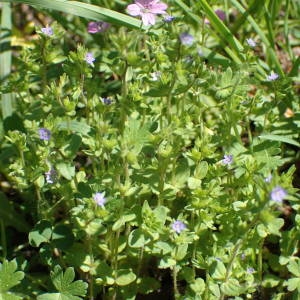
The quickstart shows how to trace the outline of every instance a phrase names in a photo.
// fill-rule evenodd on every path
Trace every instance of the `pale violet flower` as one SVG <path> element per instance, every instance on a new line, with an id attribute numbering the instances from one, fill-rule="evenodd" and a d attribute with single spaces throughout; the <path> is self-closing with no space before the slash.
<path id="1" fill-rule="evenodd" d="M 278 79 L 279 77 L 280 76 L 276 73 L 272 71 L 271 71 L 270 75 L 267 76 L 267 80 L 270 81 L 274 81 Z"/>
<path id="2" fill-rule="evenodd" d="M 188 46 L 192 45 L 194 41 L 194 37 L 191 34 L 187 33 L 182 33 L 180 36 L 180 40 L 183 45 Z"/>
<path id="3" fill-rule="evenodd" d="M 129 15 L 134 16 L 140 16 L 142 19 L 142 21 L 145 26 L 150 25 L 154 25 L 156 21 L 156 15 L 161 14 L 166 14 L 165 10 L 166 10 L 168 6 L 164 3 L 159 1 L 160 0 L 135 0 L 135 4 L 131 4 L 127 6 L 127 11 Z"/>
<path id="4" fill-rule="evenodd" d="M 270 194 L 270 199 L 275 202 L 280 203 L 282 202 L 287 195 L 287 194 L 286 190 L 279 186 L 275 186 L 277 187 L 273 188 Z"/>
<path id="5" fill-rule="evenodd" d="M 99 32 L 103 32 L 107 30 L 110 26 L 110 24 L 105 22 L 100 21 L 98 22 L 90 22 L 88 23 L 88 27 L 87 31 L 92 34 L 98 33 Z"/>
<path id="6" fill-rule="evenodd" d="M 105 193 L 103 193 L 97 192 L 94 196 L 93 198 L 97 205 L 103 208 L 104 208 L 104 204 L 106 203 L 106 198 L 104 197 Z"/>
<path id="7" fill-rule="evenodd" d="M 255 47 L 256 46 L 256 42 L 251 38 L 247 39 L 246 40 L 247 44 L 251 47 Z"/>
<path id="8" fill-rule="evenodd" d="M 218 9 L 214 11 L 217 16 L 218 16 L 221 21 L 225 21 L 226 17 L 226 15 L 224 11 L 219 9 Z M 204 20 L 205 25 L 206 24 L 210 24 L 210 22 L 206 17 Z"/>
<path id="9" fill-rule="evenodd" d="M 163 21 L 167 23 L 171 23 L 175 18 L 174 16 L 168 15 L 164 17 L 163 20 Z"/>
<path id="10" fill-rule="evenodd" d="M 247 270 L 248 275 L 249 274 L 253 274 L 255 271 L 256 270 L 252 267 L 248 267 Z"/>
<path id="11" fill-rule="evenodd" d="M 222 161 L 223 164 L 228 165 L 232 164 L 233 162 L 233 155 L 224 155 L 224 157 Z"/>
<path id="12" fill-rule="evenodd" d="M 54 35 L 53 34 L 53 29 L 52 28 L 47 26 L 48 27 L 41 28 L 42 33 L 48 36 Z"/>
<path id="13" fill-rule="evenodd" d="M 93 65 L 93 63 L 95 60 L 95 59 L 92 53 L 90 52 L 88 52 L 85 57 L 85 60 L 88 64 Z"/>
<path id="14" fill-rule="evenodd" d="M 185 229 L 186 229 L 186 225 L 182 222 L 178 220 L 177 220 L 173 222 L 171 226 L 173 230 L 174 231 L 179 234 L 180 233 Z"/>
<path id="15" fill-rule="evenodd" d="M 51 136 L 51 131 L 45 128 L 41 128 L 38 130 L 40 139 L 46 141 L 50 140 Z"/>
<path id="16" fill-rule="evenodd" d="M 54 183 L 57 178 L 57 171 L 56 173 L 55 169 L 51 168 L 50 170 L 45 173 L 45 179 L 47 183 L 52 184 Z"/>
<path id="17" fill-rule="evenodd" d="M 221 9 L 217 9 L 216 11 L 215 9 L 215 14 L 218 16 L 221 21 L 225 21 L 226 17 L 226 13 L 222 10 Z"/>

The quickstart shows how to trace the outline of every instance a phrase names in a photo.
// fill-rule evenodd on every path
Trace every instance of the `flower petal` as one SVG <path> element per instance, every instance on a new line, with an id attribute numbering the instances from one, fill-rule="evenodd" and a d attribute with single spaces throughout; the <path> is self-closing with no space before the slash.
<path id="1" fill-rule="evenodd" d="M 143 13 L 142 16 L 142 21 L 145 26 L 150 25 L 154 25 L 155 23 L 155 15 L 151 13 Z"/>
<path id="2" fill-rule="evenodd" d="M 168 8 L 167 4 L 160 2 L 162 3 L 158 3 L 154 4 L 156 3 L 151 4 L 150 9 L 151 13 L 156 14 L 163 14 L 167 13 L 164 11 Z"/>
<path id="3" fill-rule="evenodd" d="M 140 6 L 139 6 L 136 4 L 131 4 L 127 6 L 127 11 L 129 15 L 133 16 L 137 16 L 141 15 L 141 10 Z"/>

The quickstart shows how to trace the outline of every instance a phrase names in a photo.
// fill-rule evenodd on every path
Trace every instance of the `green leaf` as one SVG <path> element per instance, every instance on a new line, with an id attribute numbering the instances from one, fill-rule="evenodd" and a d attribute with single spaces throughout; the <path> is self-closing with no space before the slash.
<path id="1" fill-rule="evenodd" d="M 50 300 L 54 299 L 67 300 L 81 300 L 86 294 L 87 287 L 87 283 L 86 283 L 81 280 L 74 281 L 75 277 L 75 273 L 72 267 L 67 268 L 65 272 L 63 272 L 62 268 L 58 265 L 54 267 L 54 271 L 50 275 L 53 283 L 58 292 L 52 293 L 48 293 L 38 296 L 36 300 Z"/>
<path id="2" fill-rule="evenodd" d="M 290 261 L 287 267 L 289 271 L 290 272 L 295 276 L 300 277 L 300 259 L 298 258 L 297 258 L 290 260 Z"/>
<path id="3" fill-rule="evenodd" d="M 220 280 L 225 278 L 226 274 L 226 268 L 222 261 L 216 260 L 211 266 L 211 274 L 212 278 Z"/>
<path id="4" fill-rule="evenodd" d="M 24 272 L 20 271 L 16 271 L 17 269 L 17 264 L 15 260 L 9 261 L 3 260 L 5 261 L 1 264 L 0 262 L 0 299 L 16 300 L 20 300 L 23 298 L 16 295 L 9 291 L 11 288 L 19 284 L 20 282 L 24 277 Z"/>
<path id="5" fill-rule="evenodd" d="M 264 237 L 263 238 L 267 236 L 268 234 L 267 228 L 262 224 L 259 224 L 256 229 L 260 237 Z"/>
<path id="6" fill-rule="evenodd" d="M 200 295 L 205 291 L 205 283 L 203 279 L 201 278 L 197 278 L 191 285 L 190 283 L 190 287 L 194 292 L 195 294 Z"/>
<path id="7" fill-rule="evenodd" d="M 128 285 L 134 281 L 135 281 L 136 277 L 136 275 L 129 269 L 119 269 L 121 270 L 117 270 L 117 274 L 116 283 L 117 285 L 122 286 Z"/>
<path id="8" fill-rule="evenodd" d="M 86 135 L 89 133 L 90 129 L 91 129 L 89 125 L 88 126 L 85 122 L 75 121 L 77 120 L 72 120 L 70 121 L 63 121 L 57 124 L 58 130 L 72 131 L 79 134 Z"/>
<path id="9" fill-rule="evenodd" d="M 149 134 L 148 127 L 145 125 L 141 126 L 140 121 L 138 120 L 132 119 L 128 119 L 130 120 L 126 123 L 126 127 L 124 131 L 124 137 L 123 141 L 127 150 L 131 151 L 136 155 L 138 155 L 142 149 L 145 144 L 149 141 Z"/>
<path id="10" fill-rule="evenodd" d="M 56 165 L 56 167 L 60 174 L 68 180 L 71 180 L 75 175 L 75 166 L 73 166 L 73 165 L 61 162 Z"/>
<path id="11" fill-rule="evenodd" d="M 65 250 L 71 247 L 74 241 L 74 236 L 72 232 L 71 228 L 63 224 L 61 224 L 55 226 L 52 233 L 52 242 L 53 246 L 58 248 L 62 250 Z"/>
<path id="12" fill-rule="evenodd" d="M 12 53 L 10 44 L 11 40 L 12 18 L 11 5 L 8 3 L 2 3 L 1 25 L 0 38 L 1 42 L 0 47 L 0 79 L 2 80 L 10 74 L 11 70 Z M 13 105 L 13 94 L 11 93 L 1 94 L 1 106 L 3 119 L 4 119 L 12 115 L 14 110 Z"/>
<path id="13" fill-rule="evenodd" d="M 133 248 L 138 248 L 143 247 L 152 240 L 142 231 L 144 230 L 138 229 L 134 229 L 130 234 L 128 238 L 128 245 Z"/>
<path id="14" fill-rule="evenodd" d="M 176 260 L 176 261 L 180 261 L 181 260 L 186 256 L 188 248 L 188 244 L 181 244 L 177 246 L 174 250 L 172 254 L 173 258 L 177 259 Z"/>
<path id="15" fill-rule="evenodd" d="M 273 141 L 277 141 L 289 144 L 294 145 L 298 147 L 300 147 L 300 144 L 296 141 L 288 137 L 284 136 L 277 135 L 271 134 L 267 134 L 259 136 L 260 139 L 265 139 Z"/>
<path id="16" fill-rule="evenodd" d="M 141 28 L 141 21 L 134 18 L 105 8 L 90 4 L 84 3 L 77 1 L 55 0 L 42 0 L 44 1 L 36 0 L 5 0 L 2 2 L 23 3 L 34 6 L 38 8 L 47 9 L 51 9 L 56 10 L 86 18 L 90 20 L 101 21 L 133 28 Z"/>
<path id="17" fill-rule="evenodd" d="M 267 224 L 267 227 L 271 234 L 278 235 L 276 236 L 281 236 L 280 229 L 284 224 L 284 220 L 280 218 L 275 218 L 275 219 L 271 221 L 271 222 Z"/>
<path id="18" fill-rule="evenodd" d="M 99 276 L 100 277 L 96 278 L 96 282 L 99 284 L 102 284 L 113 285 L 115 282 L 112 269 L 106 262 L 102 261 L 101 261 L 97 267 L 97 276 Z"/>
<path id="19" fill-rule="evenodd" d="M 286 281 L 284 285 L 288 287 L 286 288 L 290 291 L 294 291 L 296 289 L 300 290 L 300 278 L 293 278 L 289 279 L 287 282 Z"/>
<path id="20" fill-rule="evenodd" d="M 208 170 L 208 163 L 205 161 L 201 161 L 200 164 L 199 163 L 195 169 L 194 174 L 194 176 L 198 179 L 202 179 L 206 177 Z"/>
<path id="21" fill-rule="evenodd" d="M 29 244 L 35 247 L 39 247 L 40 245 L 41 244 L 45 242 L 50 242 L 51 237 L 52 233 L 52 226 L 50 222 L 46 220 L 40 220 L 30 232 L 29 235 Z"/>
<path id="22" fill-rule="evenodd" d="M 224 48 L 225 50 L 237 64 L 241 64 L 241 62 L 243 59 L 243 47 L 238 40 L 231 32 L 227 26 L 221 21 L 212 8 L 207 2 L 206 0 L 198 0 L 199 4 L 201 5 L 206 16 L 209 20 L 212 26 L 215 30 L 215 31 L 224 43 L 228 44 L 231 48 L 230 48 L 226 46 Z M 178 0 L 175 1 L 178 2 Z"/>
<path id="23" fill-rule="evenodd" d="M 238 280 L 234 279 L 230 279 L 221 285 L 221 289 L 225 295 L 230 296 L 237 296 L 243 293 L 244 292 L 244 288 L 242 287 L 241 286 Z"/>

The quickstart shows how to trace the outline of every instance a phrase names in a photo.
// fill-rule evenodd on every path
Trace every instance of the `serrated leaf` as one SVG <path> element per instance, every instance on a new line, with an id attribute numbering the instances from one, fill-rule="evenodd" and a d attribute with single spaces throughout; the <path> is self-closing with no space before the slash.
<path id="1" fill-rule="evenodd" d="M 0 299 L 4 299 L 4 300 L 8 299 L 15 300 L 21 300 L 21 297 L 18 296 L 9 291 L 11 288 L 19 284 L 20 282 L 24 277 L 24 272 L 20 271 L 17 271 L 17 264 L 15 260 L 11 261 L 6 261 L 6 260 L 1 264 L 0 262 Z"/>
<path id="2" fill-rule="evenodd" d="M 50 300 L 54 299 L 67 300 L 81 300 L 86 294 L 87 287 L 87 283 L 86 283 L 81 280 L 74 281 L 75 277 L 75 273 L 72 267 L 67 268 L 65 272 L 63 272 L 62 268 L 58 265 L 54 267 L 54 271 L 52 271 L 50 275 L 53 283 L 58 292 L 44 294 L 37 297 L 37 300 L 46 300 L 46 299 Z"/>

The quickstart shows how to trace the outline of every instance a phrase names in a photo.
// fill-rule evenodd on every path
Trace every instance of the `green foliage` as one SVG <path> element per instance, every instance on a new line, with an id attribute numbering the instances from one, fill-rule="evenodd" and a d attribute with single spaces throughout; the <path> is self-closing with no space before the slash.
<path id="1" fill-rule="evenodd" d="M 58 292 L 56 293 L 48 293 L 40 295 L 36 298 L 39 300 L 47 300 L 45 299 L 52 300 L 58 299 L 65 300 L 79 300 L 86 295 L 87 284 L 81 280 L 74 281 L 75 277 L 75 273 L 73 268 L 67 268 L 65 272 L 63 272 L 62 268 L 58 265 L 54 267 L 54 269 L 50 274 L 52 282 Z"/>
<path id="2" fill-rule="evenodd" d="M 299 145 L 299 106 L 296 79 L 299 62 L 295 56 L 298 34 L 296 1 L 265 1 L 193 1 L 169 0 L 167 13 L 176 18 L 170 23 L 158 14 L 152 27 L 141 26 L 140 15 L 134 18 L 125 14 L 128 3 L 121 1 L 99 1 L 83 1 L 6 1 L 29 4 L 28 15 L 38 19 L 41 26 L 36 28 L 25 18 L 21 23 L 22 8 L 2 5 L 2 27 L 10 27 L 8 13 L 14 20 L 12 32 L 1 31 L 1 69 L 0 96 L 15 95 L 14 111 L 2 101 L 2 124 L 0 128 L 0 205 L 0 253 L 2 257 L 0 280 L 4 299 L 72 300 L 87 299 L 133 299 L 144 296 L 183 299 L 271 298 L 298 297 L 300 293 L 298 247 L 300 225 L 298 185 Z M 89 21 L 103 21 L 111 23 L 108 29 L 104 23 L 93 24 L 102 32 L 88 33 Z M 13 34 L 14 52 L 11 63 L 3 59 L 11 54 L 9 34 Z M 193 35 L 191 43 L 186 43 L 183 38 L 184 32 Z M 273 70 L 279 74 L 278 78 L 267 77 Z M 7 262 L 5 257 L 17 257 L 12 262 Z M 220 9 L 224 10 L 224 21 L 220 16 Z"/>
<path id="3" fill-rule="evenodd" d="M 18 296 L 18 294 L 11 291 L 12 288 L 20 284 L 20 283 L 24 277 L 24 272 L 20 271 L 17 271 L 18 267 L 16 261 L 14 260 L 10 261 L 4 260 L 5 261 L 1 264 L 0 262 L 0 295 L 1 299 L 6 300 L 20 300 L 23 298 L 20 296 Z"/>

